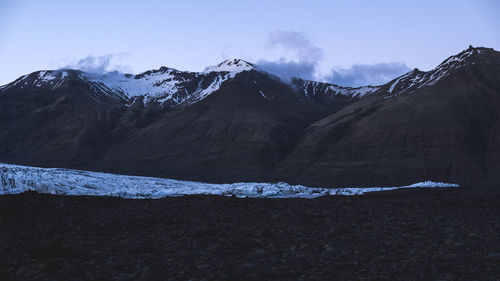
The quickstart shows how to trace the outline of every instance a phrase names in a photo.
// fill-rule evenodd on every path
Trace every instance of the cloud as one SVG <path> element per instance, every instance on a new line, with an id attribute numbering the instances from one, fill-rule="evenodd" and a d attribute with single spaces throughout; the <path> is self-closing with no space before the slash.
<path id="1" fill-rule="evenodd" d="M 300 61 L 317 61 L 323 59 L 323 50 L 313 44 L 310 40 L 303 32 L 275 30 L 268 34 L 267 42 L 271 47 L 280 46 L 288 50 L 295 51 Z"/>
<path id="2" fill-rule="evenodd" d="M 314 75 L 316 67 L 316 63 L 314 62 L 303 61 L 301 62 L 288 61 L 282 58 L 277 61 L 267 61 L 263 60 L 256 63 L 256 65 L 258 68 L 275 75 L 286 81 L 294 77 L 299 77 L 305 79 L 314 79 Z"/>
<path id="3" fill-rule="evenodd" d="M 394 62 L 371 64 L 355 64 L 348 68 L 337 68 L 331 69 L 327 75 L 319 75 L 317 70 L 318 62 L 314 61 L 289 61 L 284 58 L 274 61 L 261 60 L 255 64 L 260 69 L 278 76 L 285 81 L 289 81 L 290 79 L 295 77 L 309 80 L 322 81 L 343 86 L 349 86 L 353 87 L 369 85 L 382 85 L 399 76 L 406 73 L 411 70 L 405 63 L 399 62 Z"/>
<path id="4" fill-rule="evenodd" d="M 272 49 L 276 46 L 280 46 L 287 50 L 294 52 L 299 60 L 290 60 L 283 57 L 275 61 L 262 60 L 256 63 L 256 66 L 285 80 L 295 77 L 311 80 L 323 81 L 345 86 L 381 85 L 411 70 L 405 63 L 397 62 L 391 62 L 372 64 L 355 64 L 347 68 L 336 68 L 332 69 L 325 75 L 320 75 L 318 68 L 318 64 L 323 60 L 324 54 L 323 50 L 312 43 L 304 32 L 276 30 L 268 33 L 267 43 Z"/>
<path id="5" fill-rule="evenodd" d="M 345 86 L 380 85 L 386 83 L 395 78 L 409 71 L 410 69 L 405 63 L 397 62 L 391 62 L 387 63 L 367 64 L 355 64 L 348 68 L 340 69 L 332 69 L 330 74 L 323 78 L 322 80 L 335 84 Z"/>
<path id="6" fill-rule="evenodd" d="M 288 60 L 283 57 L 276 61 L 261 60 L 256 63 L 257 67 L 265 71 L 276 75 L 282 79 L 287 81 L 294 77 L 299 77 L 305 79 L 314 79 L 317 66 L 317 62 L 323 59 L 323 50 L 313 44 L 304 32 L 276 30 L 268 33 L 267 44 L 272 48 L 280 46 L 287 50 L 294 52 L 299 60 Z"/>
<path id="7" fill-rule="evenodd" d="M 113 64 L 112 61 L 118 58 L 122 57 L 122 55 L 117 55 L 107 54 L 109 55 L 97 56 L 89 55 L 80 59 L 71 62 L 59 68 L 63 68 L 78 69 L 86 72 L 93 73 L 97 73 L 101 74 L 113 71 L 125 72 L 130 71 L 130 67 L 122 65 Z"/>

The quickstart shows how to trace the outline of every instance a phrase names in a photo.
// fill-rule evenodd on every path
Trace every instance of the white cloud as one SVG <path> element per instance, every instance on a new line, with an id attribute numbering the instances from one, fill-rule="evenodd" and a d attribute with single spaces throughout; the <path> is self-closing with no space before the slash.
<path id="1" fill-rule="evenodd" d="M 131 68 L 127 66 L 114 63 L 112 62 L 120 58 L 124 55 L 119 55 L 107 54 L 109 55 L 97 56 L 89 55 L 79 59 L 73 60 L 61 67 L 60 68 L 78 69 L 86 72 L 93 73 L 105 73 L 113 71 L 126 72 L 130 72 Z"/>
<path id="2" fill-rule="evenodd" d="M 296 52 L 297 55 L 300 61 L 317 61 L 323 59 L 323 50 L 313 44 L 304 32 L 275 30 L 268 34 L 267 43 L 272 47 L 277 46 L 281 46 L 286 49 Z"/>
<path id="3" fill-rule="evenodd" d="M 275 30 L 268 34 L 267 43 L 270 47 L 280 46 L 289 51 L 295 52 L 298 60 L 292 60 L 282 57 L 278 60 L 273 61 L 263 60 L 257 62 L 256 65 L 262 69 L 278 76 L 285 80 L 295 77 L 311 80 L 323 81 L 344 86 L 353 86 L 376 85 L 383 84 L 411 70 L 405 63 L 399 62 L 388 62 L 372 64 L 355 64 L 347 68 L 335 68 L 328 71 L 326 75 L 319 74 L 318 65 L 323 59 L 323 50 L 312 43 L 304 32 Z"/>
<path id="4" fill-rule="evenodd" d="M 391 62 L 387 63 L 367 64 L 355 64 L 348 68 L 338 69 L 332 69 L 329 75 L 321 79 L 327 82 L 344 86 L 382 85 L 397 77 L 409 71 L 410 69 L 405 63 L 399 62 Z"/>

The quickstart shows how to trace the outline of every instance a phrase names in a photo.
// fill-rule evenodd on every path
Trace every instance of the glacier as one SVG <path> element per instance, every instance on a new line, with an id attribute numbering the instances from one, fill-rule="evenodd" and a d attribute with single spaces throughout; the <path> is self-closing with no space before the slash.
<path id="1" fill-rule="evenodd" d="M 406 186 L 392 187 L 353 187 L 331 188 L 310 187 L 299 185 L 292 185 L 285 183 L 267 183 L 245 182 L 226 184 L 216 184 L 160 178 L 124 175 L 58 168 L 42 168 L 0 163 L 0 195 L 11 194 L 16 194 L 28 191 L 34 191 L 40 193 L 67 195 L 94 196 L 109 196 L 136 199 L 154 199 L 172 196 L 195 195 L 213 195 L 247 197 L 282 198 L 313 198 L 328 195 L 360 195 L 370 192 L 409 188 L 448 187 L 458 187 L 458 184 L 427 181 L 421 182 Z"/>

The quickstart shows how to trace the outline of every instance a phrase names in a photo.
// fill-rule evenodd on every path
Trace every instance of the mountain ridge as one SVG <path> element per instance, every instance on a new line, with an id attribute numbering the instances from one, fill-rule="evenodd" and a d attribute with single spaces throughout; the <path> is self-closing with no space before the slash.
<path id="1" fill-rule="evenodd" d="M 121 95 L 131 103 L 136 99 L 141 98 L 146 106 L 150 101 L 157 102 L 164 107 L 165 101 L 171 108 L 185 102 L 189 105 L 199 101 L 218 90 L 221 84 L 242 72 L 253 71 L 264 73 L 281 80 L 281 81 L 294 87 L 308 97 L 315 96 L 317 92 L 330 96 L 338 94 L 349 96 L 360 97 L 373 92 L 379 88 L 378 86 L 345 87 L 330 83 L 294 78 L 289 81 L 282 80 L 273 74 L 259 68 L 253 64 L 241 59 L 227 59 L 218 64 L 206 67 L 202 72 L 181 71 L 176 69 L 163 66 L 158 69 L 154 69 L 135 74 L 122 73 L 114 71 L 102 74 L 85 72 L 81 70 L 73 69 L 43 70 L 37 71 L 24 75 L 10 83 L 0 86 L 0 91 L 7 89 L 23 82 L 26 78 L 38 75 L 40 77 L 25 86 L 36 86 L 34 87 L 50 86 L 54 88 L 60 86 L 64 79 L 71 73 L 94 85 L 97 90 L 106 94 Z M 197 87 L 187 87 L 191 83 L 197 84 Z M 202 85 L 207 77 L 210 82 Z"/>
<path id="2" fill-rule="evenodd" d="M 136 75 L 111 74 L 103 81 L 102 76 L 94 77 L 77 70 L 42 71 L 25 75 L 0 88 L 0 162 L 47 167 L 58 167 L 221 183 L 244 181 L 282 181 L 313 186 L 367 186 L 404 185 L 426 180 L 466 183 L 473 181 L 496 181 L 495 174 L 500 171 L 499 135 L 500 89 L 499 52 L 486 48 L 470 48 L 445 60 L 436 68 L 426 72 L 413 70 L 383 85 L 353 88 L 295 78 L 287 83 L 269 74 L 254 70 L 250 63 L 240 60 L 228 60 L 198 73 L 183 72 L 164 67 Z M 141 89 L 134 81 L 148 84 Z M 149 99 L 142 95 L 148 89 Z M 123 89 L 136 90 L 126 94 Z"/>

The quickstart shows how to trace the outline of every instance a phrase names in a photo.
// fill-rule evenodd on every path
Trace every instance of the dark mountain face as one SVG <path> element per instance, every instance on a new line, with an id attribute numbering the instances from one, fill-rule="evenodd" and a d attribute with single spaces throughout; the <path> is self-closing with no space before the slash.
<path id="1" fill-rule="evenodd" d="M 291 83 L 296 90 L 304 96 L 314 101 L 330 107 L 333 111 L 337 111 L 365 96 L 369 95 L 380 89 L 380 86 L 366 86 L 353 88 L 351 87 L 344 87 L 332 84 L 325 83 L 305 80 L 297 78 L 293 78 Z"/>
<path id="2" fill-rule="evenodd" d="M 500 54 L 490 49 L 479 48 L 468 50 L 450 58 L 434 70 L 427 72 L 413 71 L 382 86 L 379 91 L 309 126 L 296 147 L 278 166 L 276 173 L 292 182 L 309 182 L 314 185 L 327 185 L 332 182 L 338 185 L 369 185 L 406 184 L 424 179 L 463 183 L 498 182 L 499 157 L 500 67 Z"/>
<path id="3" fill-rule="evenodd" d="M 334 112 L 329 106 L 317 103 L 302 95 L 297 89 L 257 71 L 249 70 L 236 75 L 226 72 L 212 72 L 200 75 L 194 73 L 174 74 L 178 88 L 153 96 L 128 96 L 91 76 L 75 71 L 45 72 L 30 74 L 37 79 L 22 78 L 2 89 L 0 95 L 2 113 L 9 116 L 2 125 L 4 148 L 1 152 L 1 161 L 39 166 L 64 167 L 210 181 L 222 181 L 255 180 L 257 175 L 263 178 L 269 174 L 270 169 L 288 154 L 296 144 L 302 130 L 311 123 Z M 130 78 L 134 81 L 155 75 L 161 75 L 170 70 L 161 69 L 155 72 L 149 72 Z M 214 94 L 201 92 L 214 85 L 218 86 Z M 180 93 L 184 93 L 185 97 L 182 102 L 178 102 Z M 160 85 L 170 82 L 161 80 L 153 83 Z M 66 73 L 63 82 L 59 81 L 61 73 Z M 41 84 L 44 74 L 49 83 Z M 217 85 L 221 78 L 229 79 Z M 189 88 L 193 83 L 199 86 Z M 193 103 L 188 101 L 201 100 Z"/>
<path id="4" fill-rule="evenodd" d="M 165 113 L 160 113 L 147 124 L 135 125 L 124 121 L 125 128 L 117 129 L 127 134 L 115 137 L 119 141 L 107 152 L 97 168 L 124 173 L 132 171 L 137 174 L 209 181 L 228 182 L 266 178 L 271 168 L 278 163 L 293 149 L 303 129 L 311 123 L 331 113 L 329 108 L 313 102 L 295 92 L 287 85 L 269 78 L 265 75 L 255 71 L 238 76 L 231 82 L 221 86 L 217 93 L 191 106 Z"/>
<path id="5" fill-rule="evenodd" d="M 471 48 L 446 60 L 430 72 L 412 71 L 382 86 L 352 88 L 298 79 L 286 82 L 256 70 L 253 65 L 241 60 L 226 61 L 198 73 L 162 68 L 137 75 L 110 74 L 99 75 L 70 70 L 35 72 L 0 88 L 0 162 L 50 167 L 64 167 L 215 182 L 256 181 L 284 181 L 309 185 L 333 186 L 340 185 L 397 185 L 429 180 L 465 183 L 482 181 L 498 182 L 500 171 L 500 125 L 498 121 L 500 106 L 500 54 L 492 49 Z"/>
<path id="6" fill-rule="evenodd" d="M 57 71 L 50 73 L 42 71 L 33 73 L 19 79 L 0 90 L 0 153 L 2 161 L 35 164 L 43 166 L 77 166 L 83 161 L 94 161 L 98 150 L 106 150 L 106 139 L 102 138 L 112 126 L 113 114 L 125 101 L 122 97 L 111 93 L 106 93 L 80 79 L 77 71 Z"/>

